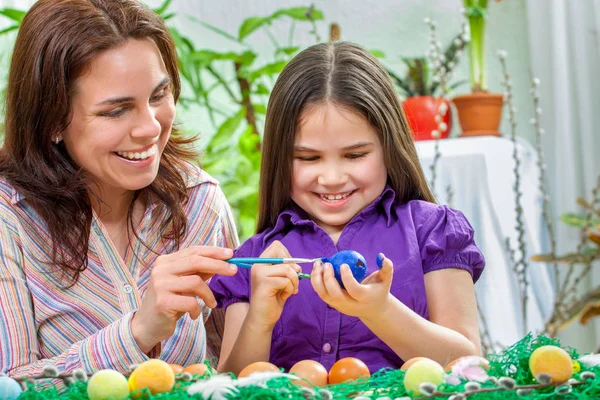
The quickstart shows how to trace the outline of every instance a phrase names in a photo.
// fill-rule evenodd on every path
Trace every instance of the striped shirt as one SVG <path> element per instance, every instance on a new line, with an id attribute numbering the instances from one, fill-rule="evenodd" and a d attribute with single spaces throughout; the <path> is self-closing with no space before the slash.
<path id="1" fill-rule="evenodd" d="M 107 368 L 126 373 L 130 365 L 142 362 L 148 359 L 135 342 L 130 329 L 131 316 L 140 305 L 157 255 L 172 252 L 173 242 L 163 239 L 163 232 L 158 231 L 165 214 L 164 207 L 147 206 L 138 233 L 143 242 L 136 240 L 124 260 L 118 253 L 101 222 L 94 213 L 89 241 L 88 266 L 81 274 L 77 283 L 67 290 L 58 273 L 41 260 L 48 260 L 53 248 L 45 224 L 27 201 L 4 179 L 0 177 L 0 370 L 11 376 L 40 375 L 46 365 L 54 365 L 62 373 L 70 373 L 79 367 L 90 373 Z M 187 180 L 189 200 L 185 207 L 188 223 L 180 248 L 198 245 L 212 245 L 234 248 L 238 245 L 237 233 L 230 208 L 217 182 L 206 173 L 194 167 Z M 202 362 L 207 348 L 205 327 L 201 317 L 194 322 L 187 314 L 178 321 L 174 335 L 160 344 L 160 354 L 150 354 L 169 363 L 184 365 Z M 205 319 L 211 311 L 202 304 Z"/>

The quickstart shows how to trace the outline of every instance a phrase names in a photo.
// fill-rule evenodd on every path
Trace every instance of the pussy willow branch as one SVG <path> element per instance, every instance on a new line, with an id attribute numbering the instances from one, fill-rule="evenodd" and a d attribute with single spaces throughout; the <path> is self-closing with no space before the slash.
<path id="1" fill-rule="evenodd" d="M 527 310 L 529 279 L 527 275 L 529 267 L 527 259 L 527 252 L 525 236 L 525 226 L 523 220 L 523 216 L 520 167 L 520 160 L 518 154 L 518 147 L 516 137 L 517 124 L 515 115 L 516 109 L 513 102 L 512 85 L 506 64 L 506 53 L 499 50 L 498 55 L 501 65 L 504 77 L 505 99 L 507 106 L 510 125 L 510 138 L 513 144 L 513 153 L 515 182 L 513 188 L 515 195 L 515 217 L 517 236 L 517 244 L 519 252 L 518 258 L 513 258 L 513 270 L 517 276 L 520 293 L 521 306 L 522 310 L 522 324 L 524 332 L 528 332 L 527 323 Z"/>
<path id="2" fill-rule="evenodd" d="M 531 85 L 531 91 L 534 109 L 534 117 L 531 122 L 534 126 L 535 136 L 535 145 L 537 156 L 537 164 L 539 175 L 538 184 L 538 188 L 542 198 L 542 216 L 550 241 L 550 254 L 555 257 L 557 248 L 556 235 L 554 228 L 553 220 L 550 214 L 550 198 L 547 189 L 545 157 L 543 149 L 542 138 L 545 132 L 541 125 L 541 120 L 542 110 L 540 106 L 540 99 L 538 89 L 540 82 L 538 78 L 533 78 Z M 559 284 L 559 271 L 557 263 L 553 263 L 552 266 L 555 286 Z"/>

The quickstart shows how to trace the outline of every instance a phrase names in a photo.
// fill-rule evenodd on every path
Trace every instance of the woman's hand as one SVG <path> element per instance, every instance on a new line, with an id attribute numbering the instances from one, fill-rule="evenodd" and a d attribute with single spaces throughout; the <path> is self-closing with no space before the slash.
<path id="1" fill-rule="evenodd" d="M 149 283 L 141 304 L 131 321 L 131 330 L 134 338 L 139 347 L 146 354 L 163 340 L 167 339 L 173 335 L 178 320 L 187 312 L 193 320 L 201 316 L 201 308 L 198 302 L 199 297 L 207 306 L 212 308 L 216 306 L 216 301 L 212 292 L 207 285 L 207 280 L 215 274 L 233 276 L 237 270 L 237 266 L 223 261 L 232 257 L 233 251 L 227 248 L 204 246 L 193 246 L 171 254 L 159 256 L 156 260 L 151 273 Z"/>
<path id="2" fill-rule="evenodd" d="M 382 268 L 368 276 L 362 283 L 358 283 L 354 277 L 348 265 L 344 264 L 340 267 L 340 272 L 345 291 L 339 284 L 335 277 L 332 265 L 328 263 L 323 264 L 319 260 L 314 264 L 311 279 L 312 286 L 322 300 L 332 307 L 344 314 L 360 318 L 371 317 L 385 309 L 386 304 L 391 300 L 390 288 L 393 274 L 393 265 L 390 259 L 383 257 Z"/>
<path id="3" fill-rule="evenodd" d="M 248 313 L 248 322 L 267 330 L 271 330 L 279 319 L 286 301 L 290 296 L 297 293 L 299 280 L 298 274 L 301 270 L 297 264 L 280 264 L 276 265 L 254 264 L 251 270 L 251 298 Z M 274 241 L 261 255 L 261 257 L 276 258 L 287 258 L 291 257 L 288 251 L 282 243 L 278 241 Z"/>

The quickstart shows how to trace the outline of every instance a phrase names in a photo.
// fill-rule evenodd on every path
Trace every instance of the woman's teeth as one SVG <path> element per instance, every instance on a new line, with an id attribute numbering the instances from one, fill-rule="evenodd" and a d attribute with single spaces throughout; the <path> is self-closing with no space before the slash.
<path id="1" fill-rule="evenodd" d="M 124 152 L 118 151 L 115 153 L 124 158 L 132 160 L 144 160 L 155 154 L 156 154 L 156 147 L 154 146 L 149 149 L 145 151 L 141 152 Z"/>
<path id="2" fill-rule="evenodd" d="M 351 196 L 352 192 L 347 192 L 349 193 L 341 194 L 334 194 L 336 195 L 330 194 L 320 194 L 321 199 L 327 201 L 334 201 L 341 200 L 347 198 L 350 194 Z"/>

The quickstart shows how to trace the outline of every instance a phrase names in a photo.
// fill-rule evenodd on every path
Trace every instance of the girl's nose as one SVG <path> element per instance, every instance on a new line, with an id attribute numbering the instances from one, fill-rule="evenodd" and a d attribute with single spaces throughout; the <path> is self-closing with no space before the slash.
<path id="1" fill-rule="evenodd" d="M 330 166 L 325 166 L 325 168 L 319 175 L 317 179 L 317 183 L 324 186 L 333 186 L 342 185 L 348 182 L 348 174 L 341 168 L 334 166 L 328 165 Z"/>

